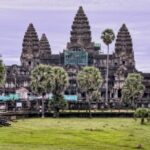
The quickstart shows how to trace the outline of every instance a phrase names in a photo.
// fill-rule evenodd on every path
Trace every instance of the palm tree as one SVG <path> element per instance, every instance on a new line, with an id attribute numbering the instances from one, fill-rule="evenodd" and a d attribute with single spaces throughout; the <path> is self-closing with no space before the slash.
<path id="1" fill-rule="evenodd" d="M 2 93 L 5 93 L 5 89 L 4 85 L 6 76 L 5 72 L 5 68 L 1 59 L 0 60 L 0 87 L 3 87 L 3 89 Z"/>
<path id="2" fill-rule="evenodd" d="M 46 94 L 46 93 L 51 91 L 53 86 L 53 77 L 52 68 L 50 66 L 44 65 L 40 64 L 42 65 L 40 65 L 35 68 L 34 69 L 31 74 L 31 81 L 30 86 L 31 84 L 31 88 L 37 95 L 42 96 L 42 118 L 44 118 L 44 98 Z"/>
<path id="3" fill-rule="evenodd" d="M 101 38 L 103 41 L 107 46 L 107 60 L 106 69 L 107 67 L 106 72 L 106 102 L 108 102 L 108 83 L 109 69 L 109 45 L 114 41 L 115 37 L 115 35 L 112 29 L 106 29 L 102 32 L 101 37 Z"/>
<path id="4" fill-rule="evenodd" d="M 141 97 L 142 97 L 145 88 L 143 84 L 142 85 L 143 78 L 140 74 L 136 73 L 130 73 L 126 79 L 122 89 L 122 100 L 126 103 L 132 105 L 133 108 L 135 105 L 135 101 Z"/>
<path id="5" fill-rule="evenodd" d="M 55 117 L 59 117 L 59 110 L 65 108 L 66 104 L 66 100 L 65 102 L 63 94 L 68 84 L 68 75 L 66 71 L 61 67 L 53 67 L 52 71 L 53 71 L 54 76 L 53 81 L 54 81 L 54 85 L 52 91 L 53 97 L 51 101 L 50 100 L 50 104 L 54 110 L 54 113 Z"/>
<path id="6" fill-rule="evenodd" d="M 91 98 L 92 94 L 94 91 L 98 91 L 102 83 L 102 79 L 101 74 L 99 70 L 100 69 L 98 69 L 94 67 L 85 67 L 80 71 L 79 72 L 77 76 L 77 79 L 78 85 L 81 90 L 86 93 L 87 99 L 86 99 L 88 103 L 89 107 L 89 115 L 90 119 L 92 117 L 91 112 L 91 103 L 92 99 Z"/>
<path id="7" fill-rule="evenodd" d="M 2 60 L 0 60 L 0 85 L 1 87 L 4 83 L 5 79 L 5 68 L 2 62 Z"/>

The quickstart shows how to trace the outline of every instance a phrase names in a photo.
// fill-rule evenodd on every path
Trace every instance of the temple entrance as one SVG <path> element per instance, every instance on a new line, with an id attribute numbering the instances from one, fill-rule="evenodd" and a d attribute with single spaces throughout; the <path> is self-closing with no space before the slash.
<path id="1" fill-rule="evenodd" d="M 118 89 L 118 98 L 121 98 L 122 96 L 122 89 Z"/>
<path id="2" fill-rule="evenodd" d="M 28 62 L 29 66 L 31 66 L 31 61 Z"/>

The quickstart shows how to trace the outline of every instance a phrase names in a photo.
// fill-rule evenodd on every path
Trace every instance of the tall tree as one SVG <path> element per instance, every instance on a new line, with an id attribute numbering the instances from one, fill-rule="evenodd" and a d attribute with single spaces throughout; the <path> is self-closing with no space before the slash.
<path id="1" fill-rule="evenodd" d="M 91 98 L 92 94 L 94 91 L 98 91 L 102 83 L 102 79 L 101 74 L 99 70 L 100 69 L 98 69 L 94 67 L 85 67 L 80 71 L 79 72 L 77 76 L 77 79 L 78 85 L 81 90 L 86 93 L 86 97 L 87 97 L 86 99 L 89 105 L 89 115 L 90 119 L 92 117 L 91 112 L 91 103 L 92 99 Z"/>
<path id="2" fill-rule="evenodd" d="M 143 78 L 140 74 L 136 73 L 130 73 L 126 79 L 122 90 L 122 99 L 125 103 L 129 104 L 133 107 L 135 106 L 135 102 L 139 97 L 143 95 L 145 87 L 144 86 L 142 83 Z"/>
<path id="3" fill-rule="evenodd" d="M 0 85 L 1 87 L 4 83 L 5 79 L 5 68 L 1 59 L 0 60 Z"/>
<path id="4" fill-rule="evenodd" d="M 0 59 L 0 87 L 4 88 L 3 89 L 2 93 L 5 93 L 5 88 L 4 85 L 6 76 L 5 72 L 6 74 L 5 69 L 5 67 L 1 58 Z"/>
<path id="5" fill-rule="evenodd" d="M 106 67 L 106 80 L 105 78 L 106 82 L 106 102 L 108 102 L 108 84 L 109 70 L 109 45 L 114 41 L 115 37 L 115 35 L 112 29 L 106 29 L 102 32 L 101 37 L 101 38 L 103 41 L 107 46 L 107 60 L 106 64 L 107 62 Z"/>
<path id="6" fill-rule="evenodd" d="M 40 65 L 36 67 L 35 67 L 31 73 L 31 84 L 30 82 L 31 88 L 37 95 L 42 96 L 42 118 L 44 118 L 44 98 L 46 94 L 47 93 L 51 91 L 52 91 L 53 85 L 53 72 L 51 67 L 46 65 L 42 65 L 42 64 Z"/>
<path id="7" fill-rule="evenodd" d="M 65 108 L 66 104 L 66 101 L 64 99 L 64 94 L 63 96 L 64 91 L 66 88 L 68 84 L 68 75 L 66 71 L 61 67 L 53 67 L 52 71 L 53 69 L 54 79 L 53 77 L 54 85 L 52 91 L 53 96 L 51 102 L 50 100 L 50 104 L 54 110 L 54 113 L 55 117 L 59 117 L 59 113 L 60 109 L 61 109 Z"/>

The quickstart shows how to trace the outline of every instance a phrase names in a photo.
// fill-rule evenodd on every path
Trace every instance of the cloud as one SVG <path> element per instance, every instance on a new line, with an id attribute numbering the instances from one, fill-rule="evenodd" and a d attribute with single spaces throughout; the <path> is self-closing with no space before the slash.
<path id="1" fill-rule="evenodd" d="M 17 56 L 4 56 L 6 57 L 2 57 L 4 64 L 7 65 L 18 64 L 19 66 L 20 62 L 20 58 Z"/>
<path id="2" fill-rule="evenodd" d="M 144 64 L 141 65 L 137 64 L 139 65 L 136 65 L 136 67 L 138 70 L 146 73 L 150 72 L 150 68 L 149 64 L 145 65 L 146 64 L 142 65 Z"/>
<path id="3" fill-rule="evenodd" d="M 17 38 L 5 37 L 0 37 L 0 41 L 18 41 L 18 39 Z"/>
<path id="4" fill-rule="evenodd" d="M 0 51 L 6 64 L 10 65 L 14 63 L 20 63 L 20 57 L 22 46 L 22 42 L 25 31 L 28 25 L 28 23 L 33 22 L 39 36 L 40 37 L 43 32 L 47 35 L 52 49 L 52 53 L 58 53 L 63 50 L 69 40 L 71 27 L 74 15 L 79 6 L 82 5 L 89 19 L 92 33 L 92 40 L 102 44 L 102 51 L 106 52 L 105 51 L 106 47 L 100 39 L 100 35 L 103 30 L 108 27 L 112 28 L 116 34 L 123 23 L 126 23 L 132 37 L 137 67 L 140 70 L 145 70 L 149 71 L 150 58 L 146 57 L 150 55 L 149 49 L 150 49 L 149 39 L 150 41 L 150 20 L 148 19 L 150 15 L 150 0 L 136 0 L 136 2 L 133 0 L 125 0 L 127 1 L 119 0 L 62 0 L 64 1 L 56 0 L 0 0 L 0 18 L 1 22 L 0 39 Z M 111 51 L 114 51 L 114 42 L 111 46 Z"/>
<path id="5" fill-rule="evenodd" d="M 28 10 L 26 9 L 37 10 L 71 10 L 78 9 L 76 8 L 80 5 L 82 5 L 88 10 L 97 11 L 95 10 L 101 11 L 108 10 L 113 11 L 111 10 L 120 11 L 125 10 L 127 9 L 128 11 L 141 10 L 149 9 L 150 3 L 150 1 L 148 0 L 136 0 L 136 4 L 134 0 L 125 0 L 127 1 L 119 0 L 62 0 L 64 1 L 56 0 L 16 0 L 11 0 L 13 1 L 7 0 L 1 0 L 0 3 L 0 8 L 3 9 L 23 9 Z"/>

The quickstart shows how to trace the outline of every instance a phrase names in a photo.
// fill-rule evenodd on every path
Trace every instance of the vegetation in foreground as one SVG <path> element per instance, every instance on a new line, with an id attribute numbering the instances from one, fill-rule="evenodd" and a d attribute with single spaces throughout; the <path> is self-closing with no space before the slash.
<path id="1" fill-rule="evenodd" d="M 139 122 L 141 120 L 135 121 L 132 119 L 115 119 L 111 118 L 107 119 L 74 119 L 76 118 L 68 119 L 50 119 L 46 118 L 44 119 L 30 119 L 20 120 L 17 122 L 12 123 L 12 127 L 4 127 L 0 128 L 0 150 L 59 150 L 116 150 L 131 150 L 140 149 L 149 150 L 150 146 L 150 124 L 144 125 L 141 126 Z"/>
<path id="2" fill-rule="evenodd" d="M 44 98 L 46 95 L 46 93 L 52 93 L 53 95 L 52 102 L 51 100 L 51 105 L 54 110 L 55 114 L 55 117 L 58 117 L 60 109 L 61 109 L 65 108 L 66 104 L 66 102 L 63 97 L 63 93 L 66 88 L 68 84 L 68 75 L 65 70 L 61 67 L 52 67 L 47 65 L 43 65 L 41 64 L 34 68 L 31 74 L 31 83 L 30 81 L 31 88 L 34 92 L 35 93 L 40 95 L 38 96 L 42 96 L 42 118 L 44 118 Z"/>
<path id="3" fill-rule="evenodd" d="M 86 102 L 87 100 L 89 107 L 88 105 L 89 109 L 89 115 L 90 119 L 92 117 L 91 110 L 91 101 L 93 100 L 92 96 L 94 92 L 95 92 L 99 93 L 99 89 L 101 85 L 103 80 L 101 74 L 97 68 L 93 67 L 87 67 L 89 66 L 85 67 L 80 71 L 79 72 L 77 76 L 77 80 L 78 84 L 79 87 L 82 92 L 85 92 L 86 96 Z"/>
<path id="4" fill-rule="evenodd" d="M 150 109 L 144 108 L 139 108 L 135 111 L 134 115 L 135 119 L 140 118 L 141 118 L 141 125 L 145 124 L 145 119 L 147 119 L 147 122 L 150 122 Z"/>
<path id="5" fill-rule="evenodd" d="M 101 34 L 101 38 L 103 41 L 107 46 L 107 55 L 106 68 L 107 68 L 106 71 L 106 102 L 108 102 L 108 84 L 109 70 L 109 46 L 115 39 L 115 35 L 112 29 L 105 29 Z"/>

